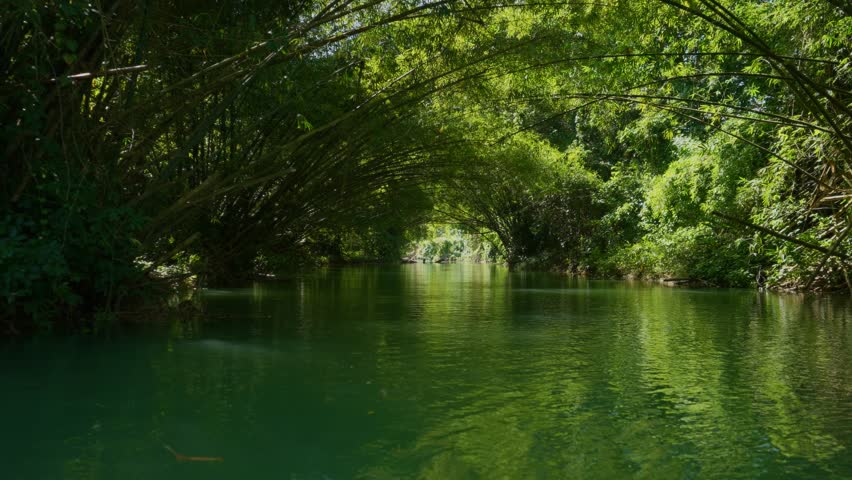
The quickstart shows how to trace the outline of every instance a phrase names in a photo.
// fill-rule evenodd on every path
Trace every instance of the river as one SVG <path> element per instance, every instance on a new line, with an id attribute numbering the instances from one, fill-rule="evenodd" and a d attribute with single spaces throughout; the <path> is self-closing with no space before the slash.
<path id="1" fill-rule="evenodd" d="M 746 290 L 669 288 L 639 283 L 585 280 L 541 273 L 515 273 L 498 266 L 457 264 L 327 269 L 240 289 L 204 291 L 204 319 L 182 319 L 123 327 L 100 335 L 46 336 L 0 343 L 0 453 L 4 478 L 13 479 L 442 479 L 525 479 L 852 478 L 852 303 L 848 297 L 783 295 Z M 181 462 L 166 446 L 181 455 L 207 458 Z"/>

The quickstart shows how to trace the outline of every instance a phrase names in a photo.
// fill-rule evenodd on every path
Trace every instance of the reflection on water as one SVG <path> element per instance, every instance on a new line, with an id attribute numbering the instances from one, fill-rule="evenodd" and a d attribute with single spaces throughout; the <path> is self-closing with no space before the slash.
<path id="1" fill-rule="evenodd" d="M 510 273 L 501 267 L 474 265 L 411 265 L 399 267 L 329 270 L 244 289 L 212 292 L 205 296 L 206 319 L 127 329 L 105 338 L 44 338 L 0 347 L 0 404 L 5 426 L 0 445 L 8 478 L 290 478 L 294 479 L 643 478 L 851 478 L 852 470 L 852 363 L 848 325 L 852 310 L 848 297 L 783 296 L 740 290 L 686 290 L 618 282 L 596 282 L 542 274 Z M 224 457 L 224 463 L 176 462 L 165 443 L 186 456 Z"/>

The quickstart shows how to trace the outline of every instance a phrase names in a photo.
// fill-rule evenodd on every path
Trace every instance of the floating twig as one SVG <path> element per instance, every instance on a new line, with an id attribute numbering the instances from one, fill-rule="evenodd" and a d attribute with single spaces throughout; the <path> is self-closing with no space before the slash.
<path id="1" fill-rule="evenodd" d="M 163 444 L 163 447 L 175 456 L 175 459 L 180 462 L 222 462 L 225 460 L 221 457 L 216 457 L 194 456 L 187 456 L 176 452 L 173 448 L 168 445 Z"/>

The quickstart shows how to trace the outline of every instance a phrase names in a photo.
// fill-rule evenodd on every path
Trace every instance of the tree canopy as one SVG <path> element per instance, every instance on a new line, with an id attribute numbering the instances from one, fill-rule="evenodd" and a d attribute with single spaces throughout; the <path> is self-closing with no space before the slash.
<path id="1" fill-rule="evenodd" d="M 362 258 L 397 260 L 430 222 L 449 223 L 497 249 L 510 264 L 594 274 L 692 278 L 707 284 L 815 289 L 849 288 L 852 114 L 852 19 L 849 4 L 832 0 L 658 0 L 597 2 L 460 0 L 190 1 L 160 0 L 53 1 L 8 0 L 0 40 L 0 133 L 6 161 L 0 185 L 0 267 L 4 271 L 2 317 L 8 325 L 42 325 L 122 312 L 182 279 L 193 277 L 207 285 L 227 284 L 307 263 Z"/>

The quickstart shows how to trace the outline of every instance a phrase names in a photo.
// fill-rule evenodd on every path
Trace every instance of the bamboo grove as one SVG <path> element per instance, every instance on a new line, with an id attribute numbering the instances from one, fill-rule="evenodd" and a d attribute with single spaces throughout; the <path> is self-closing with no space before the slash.
<path id="1" fill-rule="evenodd" d="M 852 288 L 849 280 L 852 131 L 850 127 L 852 19 L 849 5 L 839 1 L 616 0 L 600 2 L 455 0 L 197 1 L 158 0 L 44 1 L 5 0 L 0 19 L 0 123 L 4 163 L 1 183 L 0 252 L 2 318 L 9 329 L 104 318 L 137 308 L 190 277 L 202 285 L 225 285 L 319 260 L 345 260 L 354 249 L 371 258 L 396 260 L 429 222 L 445 222 L 494 245 L 508 264 L 608 276 L 685 276 L 707 284 L 824 290 Z"/>

